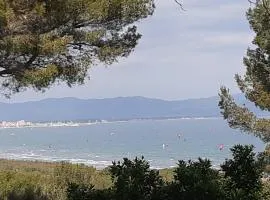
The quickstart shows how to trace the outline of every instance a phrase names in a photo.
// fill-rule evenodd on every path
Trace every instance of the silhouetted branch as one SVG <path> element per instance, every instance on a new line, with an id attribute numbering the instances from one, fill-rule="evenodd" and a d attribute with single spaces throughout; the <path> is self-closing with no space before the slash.
<path id="1" fill-rule="evenodd" d="M 251 4 L 256 4 L 254 5 L 258 4 L 259 0 L 256 0 L 255 2 L 251 0 L 249 0 L 247 1 Z"/>
<path id="2" fill-rule="evenodd" d="M 180 7 L 183 11 L 186 11 L 183 6 L 183 4 L 178 1 L 180 0 L 174 0 Z"/>

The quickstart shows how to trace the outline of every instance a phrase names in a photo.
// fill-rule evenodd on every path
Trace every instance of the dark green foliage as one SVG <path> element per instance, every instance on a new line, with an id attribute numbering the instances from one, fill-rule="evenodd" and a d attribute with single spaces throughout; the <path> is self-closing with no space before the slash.
<path id="1" fill-rule="evenodd" d="M 263 169 L 265 173 L 266 174 L 270 174 L 270 145 L 268 145 L 270 144 L 266 145 L 264 152 L 262 152 L 259 154 L 260 158 L 262 161 L 263 165 Z"/>
<path id="2" fill-rule="evenodd" d="M 175 173 L 173 182 L 171 185 L 171 199 L 181 199 L 186 200 L 184 199 L 195 200 L 215 200 L 220 199 L 221 195 L 218 171 L 211 168 L 211 162 L 208 160 L 204 160 L 200 158 L 197 162 L 187 161 L 189 162 L 179 161 L 178 165 L 174 172 Z"/>
<path id="3" fill-rule="evenodd" d="M 197 162 L 187 161 L 179 161 L 178 165 L 174 170 L 173 180 L 170 182 L 163 182 L 157 171 L 151 170 L 148 163 L 143 158 L 132 161 L 126 158 L 121 162 L 115 163 L 110 167 L 110 171 L 113 182 L 111 189 L 101 190 L 95 190 L 89 187 L 74 185 L 68 190 L 68 193 L 73 192 L 73 197 L 68 200 L 85 200 L 87 199 L 96 200 L 100 199 L 115 200 L 187 200 L 259 200 L 269 196 L 267 188 L 262 185 L 261 179 L 263 163 L 262 165 L 262 159 L 257 159 L 252 146 L 244 146 L 238 145 L 231 149 L 233 158 L 226 161 L 221 167 L 222 171 L 220 172 L 212 168 L 210 161 L 199 158 Z"/>
<path id="4" fill-rule="evenodd" d="M 13 92 L 18 92 L 25 88 L 30 87 L 39 90 L 43 90 L 58 81 L 65 81 L 69 87 L 75 84 L 82 84 L 87 76 L 87 69 L 97 63 L 112 64 L 122 57 L 127 57 L 137 45 L 141 35 L 137 32 L 137 28 L 134 23 L 153 14 L 155 6 L 153 0 L 62 0 L 0 0 L 0 76 L 2 79 L 2 89 L 7 89 L 6 95 L 10 95 Z"/>
<path id="5" fill-rule="evenodd" d="M 113 186 L 109 189 L 103 190 L 97 190 L 81 185 L 70 185 L 68 192 L 70 196 L 74 196 L 68 200 L 84 200 L 88 199 L 95 200 L 101 199 L 112 200 L 259 200 L 269 196 L 267 187 L 263 187 L 261 180 L 262 170 L 262 159 L 257 159 L 252 146 L 245 146 L 237 145 L 231 149 L 233 158 L 226 161 L 221 167 L 221 172 L 212 168 L 210 161 L 199 158 L 197 162 L 187 161 L 179 161 L 178 165 L 173 172 L 174 174 L 172 182 L 164 182 L 159 175 L 157 171 L 149 169 L 149 163 L 142 159 L 135 158 L 133 161 L 126 158 L 121 162 L 115 163 L 110 167 L 110 171 L 113 182 Z"/>
<path id="6" fill-rule="evenodd" d="M 124 158 L 122 163 L 120 162 L 113 162 L 113 164 L 110 168 L 110 172 L 113 180 L 114 185 L 112 189 L 115 193 L 115 199 L 128 200 L 149 200 L 153 198 L 159 190 L 163 187 L 164 183 L 157 170 L 151 170 L 148 162 L 142 157 L 142 159 L 135 158 L 134 161 Z"/>
<path id="7" fill-rule="evenodd" d="M 92 191 L 94 186 L 86 186 L 82 184 L 80 185 L 73 183 L 69 183 L 68 185 L 67 192 L 67 196 L 68 200 L 86 200 L 91 198 Z"/>
<path id="8" fill-rule="evenodd" d="M 10 192 L 7 196 L 7 200 L 49 200 L 49 198 L 42 194 L 40 189 L 36 190 L 35 191 L 34 186 L 28 186 L 20 190 L 16 189 L 16 190 Z"/>
<path id="9" fill-rule="evenodd" d="M 262 199 L 265 200 L 269 200 L 270 198 L 270 181 L 265 181 L 263 184 Z"/>
<path id="10" fill-rule="evenodd" d="M 88 200 L 86 199 L 100 200 L 104 199 L 109 200 L 111 199 L 116 200 L 161 200 L 164 194 L 164 183 L 157 170 L 151 170 L 148 162 L 143 159 L 145 158 L 140 159 L 136 158 L 133 161 L 126 158 L 124 158 L 122 163 L 120 162 L 116 163 L 115 161 L 109 169 L 113 183 L 114 183 L 110 189 L 100 190 L 95 190 L 93 186 L 88 186 L 80 184 L 81 185 L 72 183 L 68 185 L 67 194 L 69 200 Z"/>
<path id="11" fill-rule="evenodd" d="M 255 37 L 253 41 L 254 49 L 249 48 L 243 62 L 246 68 L 246 72 L 244 76 L 236 75 L 235 78 L 239 88 L 248 100 L 254 103 L 254 105 L 261 109 L 261 110 L 270 111 L 270 34 L 270 0 L 258 0 L 252 5 L 254 6 L 247 11 L 247 18 L 251 28 L 255 33 Z M 230 127 L 242 130 L 246 132 L 251 133 L 260 138 L 265 142 L 270 142 L 270 119 L 257 117 L 257 116 L 243 105 L 243 106 L 238 105 L 230 94 L 229 90 L 222 86 L 220 94 L 220 100 L 219 105 L 222 111 L 223 116 L 229 123 Z"/>
<path id="12" fill-rule="evenodd" d="M 109 189 L 98 190 L 94 189 L 94 186 L 79 185 L 79 184 L 70 183 L 68 186 L 67 191 L 67 199 L 70 200 L 111 200 L 112 198 L 112 191 Z"/>
<path id="13" fill-rule="evenodd" d="M 257 160 L 253 151 L 253 146 L 247 146 L 235 145 L 231 150 L 233 155 L 233 159 L 226 160 L 224 164 L 221 167 L 224 173 L 225 181 L 224 185 L 224 189 L 226 193 L 227 198 L 231 200 L 254 200 L 261 199 L 261 195 L 262 185 L 261 179 L 263 170 L 263 166 L 261 160 Z"/>

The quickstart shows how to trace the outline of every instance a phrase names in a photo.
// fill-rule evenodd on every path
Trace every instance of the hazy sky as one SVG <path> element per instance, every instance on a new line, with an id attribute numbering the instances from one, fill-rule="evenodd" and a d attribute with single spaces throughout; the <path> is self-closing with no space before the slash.
<path id="1" fill-rule="evenodd" d="M 219 91 L 219 86 L 224 85 L 230 87 L 233 93 L 239 92 L 233 78 L 235 73 L 243 73 L 244 69 L 242 59 L 248 46 L 250 46 L 253 34 L 246 20 L 245 13 L 249 5 L 248 0 L 189 0 L 184 2 L 187 11 L 182 13 L 173 0 L 156 0 L 157 4 L 155 15 L 143 21 L 138 24 L 139 31 L 144 35 L 134 52 L 127 58 L 119 61 L 119 63 L 108 67 L 102 66 L 95 66 L 89 72 L 91 76 L 91 80 L 87 81 L 85 85 L 71 88 L 63 85 L 56 86 L 44 93 L 37 93 L 30 90 L 13 96 L 11 100 L 7 100 L 3 97 L 0 97 L 0 101 L 16 102 L 56 97 L 101 98 L 123 96 L 141 96 L 173 100 L 174 99 L 181 99 L 207 97 L 217 95 Z"/>

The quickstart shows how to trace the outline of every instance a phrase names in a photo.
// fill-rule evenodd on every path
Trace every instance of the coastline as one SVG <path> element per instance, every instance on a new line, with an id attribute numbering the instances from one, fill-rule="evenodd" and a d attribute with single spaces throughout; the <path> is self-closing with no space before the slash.
<path id="1" fill-rule="evenodd" d="M 60 167 L 60 168 L 67 167 L 67 166 L 80 168 L 89 170 L 93 170 L 100 173 L 104 172 L 106 173 L 108 169 L 109 165 L 105 168 L 100 169 L 93 166 L 89 166 L 84 164 L 65 162 L 53 162 L 49 161 L 29 160 L 24 160 L 4 159 L 0 158 L 0 171 L 16 171 L 14 172 L 21 171 L 29 171 L 30 168 L 32 172 L 36 171 L 40 171 L 44 172 L 48 171 L 51 172 L 56 169 Z M 163 168 L 161 169 L 155 169 L 158 170 L 161 174 L 161 176 L 168 176 L 172 177 L 172 175 L 174 168 Z"/>
<path id="2" fill-rule="evenodd" d="M 63 121 L 55 122 L 26 122 L 26 125 L 17 125 L 15 124 L 19 122 L 6 122 L 11 124 L 13 125 L 1 126 L 0 125 L 0 130 L 3 129 L 7 129 L 26 128 L 44 128 L 63 127 L 72 127 L 89 126 L 99 124 L 118 123 L 136 122 L 141 121 L 158 121 L 177 120 L 214 120 L 223 119 L 220 117 L 173 117 L 171 118 L 140 118 L 136 119 L 116 120 L 100 120 L 85 122 L 76 121 L 72 122 L 73 121 L 67 122 L 61 122 Z"/>

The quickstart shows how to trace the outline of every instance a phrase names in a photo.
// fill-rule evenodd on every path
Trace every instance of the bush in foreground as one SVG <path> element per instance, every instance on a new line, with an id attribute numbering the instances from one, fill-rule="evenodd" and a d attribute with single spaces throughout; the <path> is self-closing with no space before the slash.
<path id="1" fill-rule="evenodd" d="M 263 165 L 260 158 L 259 160 L 253 152 L 253 146 L 245 146 L 237 145 L 231 149 L 233 158 L 225 161 L 221 168 L 221 173 L 211 167 L 211 161 L 200 159 L 194 162 L 190 161 L 179 161 L 178 166 L 175 168 L 173 181 L 169 182 L 164 181 L 157 170 L 151 170 L 149 164 L 144 158 L 131 160 L 124 158 L 123 162 L 114 162 L 109 171 L 113 182 L 113 186 L 104 190 L 96 190 L 93 186 L 89 187 L 77 184 L 70 184 L 67 191 L 69 200 L 146 200 L 233 200 L 256 200 L 265 199 L 266 196 L 263 197 L 263 187 L 261 180 L 262 170 Z M 265 187 L 264 191 L 268 191 Z"/>

